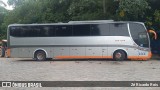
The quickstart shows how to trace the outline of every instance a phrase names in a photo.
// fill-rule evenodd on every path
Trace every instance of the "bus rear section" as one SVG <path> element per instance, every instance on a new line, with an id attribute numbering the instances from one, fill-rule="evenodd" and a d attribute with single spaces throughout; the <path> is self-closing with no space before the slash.
<path id="1" fill-rule="evenodd" d="M 145 60 L 150 59 L 152 55 L 150 45 L 150 41 L 148 33 L 146 28 L 144 24 L 142 23 L 137 23 L 139 24 L 135 23 L 130 23 L 129 26 L 130 31 L 132 39 L 133 39 L 134 43 L 135 46 L 136 44 L 136 48 L 134 48 L 138 50 L 138 55 L 132 56 L 128 58 L 132 59 L 136 59 L 136 58 L 141 60 Z"/>
<path id="2" fill-rule="evenodd" d="M 10 57 L 19 58 L 33 58 L 37 60 L 46 60 L 47 58 L 60 59 L 107 59 L 124 60 L 128 59 L 139 60 L 146 60 L 150 58 L 151 57 L 150 46 L 149 36 L 148 35 L 145 27 L 143 23 L 135 22 L 105 22 L 99 23 L 101 22 L 95 23 L 97 22 L 91 23 L 92 22 L 86 23 L 80 22 L 82 23 L 77 23 L 45 24 L 18 24 L 10 25 L 8 29 L 8 44 L 10 52 L 9 51 Z"/>

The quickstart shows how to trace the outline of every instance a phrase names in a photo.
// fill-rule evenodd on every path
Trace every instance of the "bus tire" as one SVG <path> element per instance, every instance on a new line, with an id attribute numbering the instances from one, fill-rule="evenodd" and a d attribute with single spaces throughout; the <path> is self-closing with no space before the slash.
<path id="1" fill-rule="evenodd" d="M 46 53 L 44 51 L 40 50 L 38 51 L 36 51 L 34 57 L 37 61 L 42 61 L 46 60 Z"/>
<path id="2" fill-rule="evenodd" d="M 1 47 L 3 48 L 0 48 L 0 57 L 4 57 L 5 55 L 5 48 Z"/>
<path id="3" fill-rule="evenodd" d="M 127 57 L 125 52 L 121 50 L 118 50 L 114 52 L 113 57 L 114 60 L 121 61 L 125 60 L 126 58 Z"/>

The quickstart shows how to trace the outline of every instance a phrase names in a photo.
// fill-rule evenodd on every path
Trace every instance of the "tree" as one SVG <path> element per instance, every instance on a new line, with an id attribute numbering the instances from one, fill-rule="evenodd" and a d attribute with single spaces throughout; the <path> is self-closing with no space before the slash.
<path id="1" fill-rule="evenodd" d="M 160 8 L 160 0 L 148 0 L 149 5 L 152 7 L 151 11 L 154 12 L 155 10 L 159 10 Z"/>
<path id="2" fill-rule="evenodd" d="M 125 20 L 140 20 L 142 17 L 143 19 L 146 12 L 148 8 L 149 10 L 150 8 L 150 7 L 147 1 L 145 0 L 120 0 L 119 3 L 119 9 L 117 10 L 117 14 L 119 14 L 120 18 L 120 19 Z"/>
<path id="3" fill-rule="evenodd" d="M 28 0 L 8 0 L 8 4 L 13 6 L 14 8 L 20 6 L 25 2 Z"/>
<path id="4" fill-rule="evenodd" d="M 0 6 L 0 40 L 5 38 L 6 36 L 6 29 L 5 31 L 2 27 L 2 24 L 4 20 L 5 16 L 7 12 L 7 11 L 4 7 Z"/>

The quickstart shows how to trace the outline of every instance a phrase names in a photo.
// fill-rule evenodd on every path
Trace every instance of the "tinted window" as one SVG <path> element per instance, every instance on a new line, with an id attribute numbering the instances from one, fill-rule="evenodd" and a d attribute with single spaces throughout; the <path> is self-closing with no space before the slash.
<path id="1" fill-rule="evenodd" d="M 43 28 L 45 31 L 45 36 L 52 37 L 56 35 L 56 33 L 55 26 L 50 25 L 48 26 L 44 26 Z"/>
<path id="2" fill-rule="evenodd" d="M 113 24 L 109 24 L 110 30 L 110 35 L 113 36 L 129 36 L 128 27 L 127 29 L 127 24 L 121 23 L 111 23 Z"/>
<path id="3" fill-rule="evenodd" d="M 55 36 L 55 30 L 54 26 L 13 26 L 15 27 L 10 27 L 10 35 L 16 37 L 44 37 Z"/>
<path id="4" fill-rule="evenodd" d="M 109 24 L 94 24 L 96 25 L 91 25 L 91 35 L 94 36 L 105 36 L 109 35 Z"/>
<path id="5" fill-rule="evenodd" d="M 15 27 L 11 27 L 9 29 L 10 31 L 10 35 L 15 37 L 18 36 L 19 33 L 15 33 L 19 31 L 20 30 L 16 30 L 19 29 Z"/>
<path id="6" fill-rule="evenodd" d="M 112 23 L 114 24 L 95 24 L 89 25 L 91 24 L 81 25 L 56 25 L 58 26 L 50 25 L 28 26 L 16 26 L 10 27 L 10 35 L 16 37 L 46 37 L 63 36 L 109 36 L 107 35 L 114 36 L 129 36 L 128 30 L 127 28 L 127 24 L 119 23 L 121 24 L 117 23 L 118 24 Z"/>
<path id="7" fill-rule="evenodd" d="M 130 25 L 130 29 L 131 35 L 133 39 L 136 44 L 142 47 L 149 47 L 149 42 L 147 32 L 145 28 L 142 24 L 134 23 L 130 23 L 129 27 Z"/>
<path id="8" fill-rule="evenodd" d="M 30 33 L 32 36 L 30 37 L 48 37 L 55 36 L 55 27 L 53 26 L 48 26 L 50 25 L 46 26 L 48 25 L 44 26 L 31 26 L 30 29 Z"/>
<path id="9" fill-rule="evenodd" d="M 44 33 L 46 33 L 42 31 L 44 31 L 41 26 L 30 26 L 30 28 L 28 30 L 30 34 L 30 37 L 40 37 L 44 36 Z"/>
<path id="10" fill-rule="evenodd" d="M 30 34 L 28 32 L 29 31 L 25 31 L 30 27 L 17 26 L 19 27 L 10 27 L 10 35 L 16 37 L 24 37 L 25 34 Z M 27 32 L 27 33 L 26 33 L 26 32 Z"/>
<path id="11" fill-rule="evenodd" d="M 73 25 L 73 35 L 76 36 L 90 36 L 90 25 Z"/>
<path id="12" fill-rule="evenodd" d="M 138 38 L 139 33 L 141 33 L 146 32 L 146 31 L 143 25 L 134 23 L 130 23 L 130 31 L 133 38 Z"/>
<path id="13" fill-rule="evenodd" d="M 72 36 L 72 26 L 71 26 L 67 25 L 69 26 L 65 25 L 67 26 L 64 25 L 62 26 L 56 26 L 56 36 Z"/>

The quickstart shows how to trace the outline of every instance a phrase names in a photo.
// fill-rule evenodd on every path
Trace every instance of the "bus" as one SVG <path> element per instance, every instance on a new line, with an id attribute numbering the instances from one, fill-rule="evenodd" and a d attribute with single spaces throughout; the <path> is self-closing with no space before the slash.
<path id="1" fill-rule="evenodd" d="M 63 23 L 29 24 L 12 24 L 8 26 L 8 43 L 7 56 L 13 58 L 32 58 L 39 61 L 50 59 L 103 59 L 126 60 L 147 60 L 151 58 L 150 40 L 145 26 L 143 22 L 111 21 L 99 20 L 97 21 L 71 21 L 67 23 Z"/>

